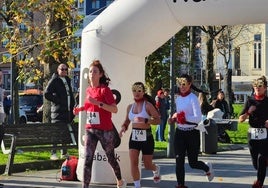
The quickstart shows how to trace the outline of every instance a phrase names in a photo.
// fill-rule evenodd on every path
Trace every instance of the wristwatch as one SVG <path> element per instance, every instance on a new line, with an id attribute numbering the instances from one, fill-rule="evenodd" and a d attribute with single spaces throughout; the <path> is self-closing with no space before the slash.
<path id="1" fill-rule="evenodd" d="M 99 108 L 102 108 L 104 104 L 102 102 L 99 104 Z"/>

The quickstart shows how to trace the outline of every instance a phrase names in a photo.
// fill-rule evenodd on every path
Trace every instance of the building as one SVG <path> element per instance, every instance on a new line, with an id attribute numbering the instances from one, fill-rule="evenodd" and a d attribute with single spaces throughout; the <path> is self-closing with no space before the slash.
<path id="1" fill-rule="evenodd" d="M 232 70 L 232 88 L 235 94 L 236 102 L 244 103 L 248 95 L 252 95 L 252 89 L 251 84 L 252 80 L 257 78 L 263 75 L 268 76 L 268 58 L 267 54 L 268 46 L 267 38 L 268 30 L 268 24 L 254 24 L 241 26 L 236 26 L 237 31 L 239 30 L 239 34 L 231 43 L 231 60 L 228 68 Z M 224 64 L 224 60 L 223 56 L 219 54 L 220 53 L 215 49 L 214 63 L 215 61 L 214 69 L 215 73 L 221 73 L 223 76 L 225 71 Z M 205 46 L 206 42 L 206 38 L 203 33 L 202 42 L 202 56 L 206 57 L 206 51 Z"/>

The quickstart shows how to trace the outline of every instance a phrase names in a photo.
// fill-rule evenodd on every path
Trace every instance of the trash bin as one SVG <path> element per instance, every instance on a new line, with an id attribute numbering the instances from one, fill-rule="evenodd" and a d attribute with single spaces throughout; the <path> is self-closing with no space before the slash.
<path id="1" fill-rule="evenodd" d="M 206 126 L 206 129 L 208 134 L 204 133 L 201 133 L 201 152 L 203 153 L 212 154 L 216 154 L 218 149 L 218 127 L 216 123 L 213 119 L 209 119 L 210 121 L 209 126 Z"/>

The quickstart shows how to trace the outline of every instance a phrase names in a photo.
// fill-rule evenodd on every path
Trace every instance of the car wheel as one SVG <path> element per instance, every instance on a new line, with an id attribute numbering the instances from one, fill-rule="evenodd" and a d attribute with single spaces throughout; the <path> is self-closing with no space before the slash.
<path id="1" fill-rule="evenodd" d="M 27 122 L 26 123 L 26 118 L 24 117 L 20 117 L 19 122 L 19 124 L 26 124 Z"/>

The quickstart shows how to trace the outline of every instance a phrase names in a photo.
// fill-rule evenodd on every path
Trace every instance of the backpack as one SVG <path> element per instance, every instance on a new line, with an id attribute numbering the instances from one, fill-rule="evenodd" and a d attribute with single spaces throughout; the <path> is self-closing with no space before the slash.
<path id="1" fill-rule="evenodd" d="M 67 158 L 62 164 L 60 172 L 60 181 L 64 180 L 69 181 L 77 181 L 76 169 L 77 167 L 78 161 L 77 157 L 73 156 L 68 156 Z"/>

